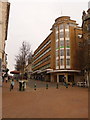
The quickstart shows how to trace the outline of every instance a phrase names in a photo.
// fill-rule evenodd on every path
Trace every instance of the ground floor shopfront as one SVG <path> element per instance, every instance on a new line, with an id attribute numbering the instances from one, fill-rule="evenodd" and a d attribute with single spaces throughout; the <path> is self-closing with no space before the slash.
<path id="1" fill-rule="evenodd" d="M 83 79 L 84 78 L 80 75 L 80 71 L 76 70 L 59 70 L 57 71 L 58 70 L 54 71 L 55 72 L 51 73 L 51 82 L 57 82 L 57 83 L 61 82 L 61 83 L 65 82 L 70 84 L 73 83 L 77 83 L 78 81 L 82 81 Z"/>
<path id="2" fill-rule="evenodd" d="M 83 75 L 82 77 L 79 70 L 52 70 L 50 71 L 46 70 L 44 71 L 38 71 L 33 73 L 35 74 L 32 75 L 34 79 L 44 81 L 51 82 L 55 82 L 60 83 L 58 82 L 62 83 L 66 82 L 67 83 L 71 83 L 69 84 L 73 83 L 77 83 L 79 81 L 83 81 Z"/>

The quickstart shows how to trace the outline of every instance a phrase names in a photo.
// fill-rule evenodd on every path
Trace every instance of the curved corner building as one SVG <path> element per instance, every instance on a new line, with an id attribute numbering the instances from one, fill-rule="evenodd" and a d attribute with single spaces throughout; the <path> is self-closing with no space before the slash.
<path id="1" fill-rule="evenodd" d="M 82 62 L 82 57 L 83 59 L 82 52 L 82 47 L 80 47 L 80 45 L 82 41 L 82 30 L 78 25 L 75 20 L 71 20 L 69 16 L 64 16 L 57 18 L 52 26 L 51 31 L 52 31 L 49 35 L 40 45 L 35 51 L 33 55 L 33 66 L 32 64 L 33 75 L 35 79 L 47 81 L 54 82 L 63 82 L 65 81 L 69 83 L 70 82 L 78 81 L 83 78 L 82 77 L 80 73 L 81 72 Z"/>

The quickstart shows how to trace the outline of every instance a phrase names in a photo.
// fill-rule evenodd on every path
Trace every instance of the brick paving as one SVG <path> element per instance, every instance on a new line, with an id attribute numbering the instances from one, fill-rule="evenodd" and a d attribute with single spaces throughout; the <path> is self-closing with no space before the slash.
<path id="1" fill-rule="evenodd" d="M 10 88 L 10 83 L 3 83 L 3 87 L 2 98 L 3 101 L 2 106 L 2 112 L 3 118 L 88 118 L 88 90 L 87 88 L 83 88 L 73 87 L 69 86 L 69 88 L 65 88 L 64 86 L 59 86 L 59 89 L 56 89 L 55 85 L 54 87 L 54 84 L 49 83 L 49 87 L 50 86 L 48 90 L 45 89 L 45 82 L 31 81 L 31 85 L 30 83 L 25 92 L 21 91 L 23 92 L 18 91 L 18 84 L 16 81 L 14 89 L 10 93 L 9 86 Z M 38 87 L 36 91 L 34 90 L 33 86 L 36 82 L 38 83 Z M 40 84 L 40 88 L 39 86 Z"/>

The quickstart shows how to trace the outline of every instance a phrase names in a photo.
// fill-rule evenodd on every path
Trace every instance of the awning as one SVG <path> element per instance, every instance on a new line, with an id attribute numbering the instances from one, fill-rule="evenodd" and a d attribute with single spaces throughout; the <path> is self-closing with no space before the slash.
<path id="1" fill-rule="evenodd" d="M 78 73 L 82 72 L 79 70 L 53 70 L 53 73 L 60 72 L 69 72 Z"/>

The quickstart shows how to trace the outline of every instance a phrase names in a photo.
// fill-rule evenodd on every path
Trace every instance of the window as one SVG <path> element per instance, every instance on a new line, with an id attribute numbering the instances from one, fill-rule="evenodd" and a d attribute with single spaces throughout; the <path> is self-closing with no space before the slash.
<path id="1" fill-rule="evenodd" d="M 70 47 L 70 41 L 68 40 L 66 40 L 66 47 Z"/>
<path id="2" fill-rule="evenodd" d="M 66 65 L 69 66 L 70 66 L 70 59 L 66 59 Z"/>
<path id="3" fill-rule="evenodd" d="M 40 68 L 38 69 L 40 70 L 44 70 L 50 67 L 50 64 L 48 64 L 44 66 Z"/>
<path id="4" fill-rule="evenodd" d="M 60 56 L 64 56 L 64 49 L 61 49 L 60 52 Z"/>
<path id="5" fill-rule="evenodd" d="M 66 39 L 69 38 L 69 32 L 67 30 L 65 33 L 65 37 Z"/>
<path id="6" fill-rule="evenodd" d="M 33 63 L 39 59 L 43 56 L 52 49 L 50 48 L 49 48 L 45 51 L 39 56 L 35 59 Z"/>
<path id="7" fill-rule="evenodd" d="M 59 28 L 61 31 L 63 29 L 64 31 L 64 25 L 62 23 Z"/>
<path id="8" fill-rule="evenodd" d="M 69 29 L 69 25 L 67 23 L 65 26 L 65 31 L 68 31 Z"/>
<path id="9" fill-rule="evenodd" d="M 64 64 L 64 59 L 60 59 L 60 65 L 63 66 Z"/>
<path id="10" fill-rule="evenodd" d="M 64 47 L 64 40 L 60 40 L 60 47 Z"/>
<path id="11" fill-rule="evenodd" d="M 65 26 L 65 37 L 68 38 L 69 38 L 69 25 L 67 23 Z"/>
<path id="12" fill-rule="evenodd" d="M 59 28 L 60 30 L 60 38 L 64 38 L 64 25 L 62 23 Z"/>
<path id="13" fill-rule="evenodd" d="M 49 56 L 48 56 L 37 63 L 32 67 L 34 68 L 38 66 L 44 62 L 45 62 L 51 58 L 50 54 Z"/>
<path id="14" fill-rule="evenodd" d="M 45 44 L 44 45 L 36 54 L 35 54 L 33 58 L 41 52 L 47 45 L 51 43 L 51 40 L 50 40 Z"/>
<path id="15" fill-rule="evenodd" d="M 59 60 L 56 60 L 56 69 L 59 69 Z"/>
<path id="16" fill-rule="evenodd" d="M 62 40 L 64 40 L 64 38 L 60 38 L 60 42 Z"/>
<path id="17" fill-rule="evenodd" d="M 70 49 L 66 49 L 66 56 L 70 56 Z"/>
<path id="18" fill-rule="evenodd" d="M 64 32 L 60 32 L 60 38 L 64 38 Z"/>

